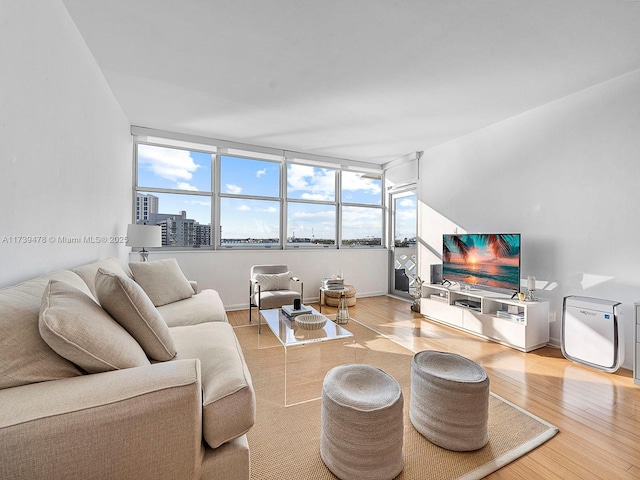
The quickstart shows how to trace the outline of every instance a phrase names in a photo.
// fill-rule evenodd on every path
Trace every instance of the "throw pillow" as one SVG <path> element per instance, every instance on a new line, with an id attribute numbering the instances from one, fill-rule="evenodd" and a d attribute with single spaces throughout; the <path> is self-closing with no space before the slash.
<path id="1" fill-rule="evenodd" d="M 118 259 L 113 257 L 110 257 L 105 259 L 99 260 L 76 268 L 72 271 L 80 276 L 88 286 L 94 298 L 96 298 L 95 283 L 95 279 L 98 268 L 103 268 L 109 271 L 123 275 L 132 278 L 132 274 L 129 268 Z"/>
<path id="2" fill-rule="evenodd" d="M 140 345 L 147 355 L 154 360 L 165 361 L 172 359 L 177 353 L 172 335 L 166 323 L 143 289 L 134 281 L 127 277 L 99 268 L 95 277 L 95 286 L 97 297 L 103 309 L 113 317 Z"/>
<path id="3" fill-rule="evenodd" d="M 156 307 L 171 303 L 191 297 L 193 294 L 193 289 L 181 270 L 175 258 L 159 260 L 148 262 L 135 262 L 129 264 L 135 280 L 143 289 Z"/>
<path id="4" fill-rule="evenodd" d="M 274 274 L 254 274 L 254 280 L 258 282 L 261 287 L 261 291 L 290 290 L 290 281 L 292 277 L 292 272 L 284 272 L 286 273 Z"/>
<path id="5" fill-rule="evenodd" d="M 147 365 L 151 364 L 140 345 L 88 295 L 63 282 L 51 280 L 45 289 L 39 313 L 39 331 L 44 341 L 57 353 L 89 373 L 95 373 Z"/>

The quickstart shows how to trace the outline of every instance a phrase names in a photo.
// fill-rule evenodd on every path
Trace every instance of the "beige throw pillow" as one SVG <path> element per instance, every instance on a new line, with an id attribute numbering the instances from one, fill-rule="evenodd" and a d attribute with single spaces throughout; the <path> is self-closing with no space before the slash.
<path id="1" fill-rule="evenodd" d="M 109 271 L 116 273 L 132 278 L 132 274 L 127 265 L 122 263 L 118 258 L 110 257 L 105 259 L 99 260 L 76 268 L 72 271 L 83 279 L 89 288 L 94 298 L 97 298 L 95 288 L 95 279 L 98 268 L 103 268 Z"/>
<path id="2" fill-rule="evenodd" d="M 138 342 L 148 357 L 160 361 L 166 361 L 172 359 L 177 353 L 172 335 L 166 323 L 141 286 L 134 281 L 127 277 L 99 268 L 95 277 L 95 288 L 98 300 L 103 308 Z"/>
<path id="3" fill-rule="evenodd" d="M 286 273 L 274 274 L 255 274 L 253 279 L 259 283 L 262 291 L 289 290 L 290 288 L 290 281 L 292 277 L 292 272 L 284 272 Z"/>
<path id="4" fill-rule="evenodd" d="M 188 298 L 193 295 L 193 289 L 181 270 L 175 258 L 159 260 L 148 262 L 134 262 L 129 264 L 135 280 L 143 289 L 156 307 L 164 305 Z"/>
<path id="5" fill-rule="evenodd" d="M 39 330 L 44 341 L 57 353 L 89 373 L 95 373 L 147 365 L 151 364 L 139 344 L 88 295 L 63 282 L 51 280 L 45 289 L 39 313 Z"/>

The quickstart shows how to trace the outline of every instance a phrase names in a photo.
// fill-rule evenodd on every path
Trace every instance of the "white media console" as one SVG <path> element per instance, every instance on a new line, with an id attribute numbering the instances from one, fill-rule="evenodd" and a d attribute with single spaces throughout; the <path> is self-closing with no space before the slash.
<path id="1" fill-rule="evenodd" d="M 469 290 L 457 287 L 447 287 L 440 285 L 424 285 L 422 289 L 421 314 L 432 320 L 482 337 L 525 352 L 545 346 L 549 340 L 549 302 L 545 301 L 523 302 L 498 293 L 474 289 Z"/>

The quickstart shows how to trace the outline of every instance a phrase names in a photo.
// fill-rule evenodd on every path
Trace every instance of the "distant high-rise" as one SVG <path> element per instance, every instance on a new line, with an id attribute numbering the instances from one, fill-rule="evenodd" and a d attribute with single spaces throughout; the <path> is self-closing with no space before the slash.
<path id="1" fill-rule="evenodd" d="M 138 193 L 136 200 L 136 223 L 141 224 L 157 225 L 162 227 L 162 246 L 207 246 L 211 244 L 211 229 L 210 225 L 202 225 L 193 219 L 187 218 L 187 212 L 182 210 L 179 214 L 158 213 L 159 199 L 155 195 Z"/>
<path id="2" fill-rule="evenodd" d="M 186 218 L 186 212 L 182 210 L 180 214 L 166 214 L 158 213 L 149 215 L 149 224 L 158 225 L 162 227 L 162 246 L 193 246 L 195 243 L 195 220 Z"/>
<path id="3" fill-rule="evenodd" d="M 137 193 L 136 198 L 136 223 L 140 224 L 141 223 L 149 222 L 151 215 L 158 213 L 158 197 L 150 194 L 145 194 Z"/>
<path id="4" fill-rule="evenodd" d="M 211 245 L 211 225 L 203 225 L 196 222 L 195 227 L 195 245 L 199 245 L 206 246 Z"/>

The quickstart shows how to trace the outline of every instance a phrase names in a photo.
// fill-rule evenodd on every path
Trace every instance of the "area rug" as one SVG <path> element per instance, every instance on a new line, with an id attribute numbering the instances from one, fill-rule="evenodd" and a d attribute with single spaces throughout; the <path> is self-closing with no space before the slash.
<path id="1" fill-rule="evenodd" d="M 251 478 L 285 480 L 336 479 L 320 459 L 319 449 L 321 401 L 316 398 L 320 397 L 323 376 L 336 362 L 340 363 L 346 359 L 379 367 L 397 379 L 403 389 L 405 425 L 404 440 L 404 469 L 397 479 L 462 479 L 467 480 L 480 479 L 524 455 L 554 436 L 558 430 L 553 426 L 491 393 L 489 409 L 489 444 L 476 452 L 452 452 L 431 444 L 415 430 L 409 420 L 410 366 L 414 353 L 352 319 L 345 327 L 354 334 L 355 343 L 346 346 L 338 342 L 320 342 L 287 350 L 287 388 L 294 388 L 302 403 L 284 407 L 285 378 L 285 351 L 267 327 L 259 335 L 256 326 L 239 327 L 235 329 L 251 372 L 257 399 L 257 421 L 248 434 L 251 453 Z"/>

